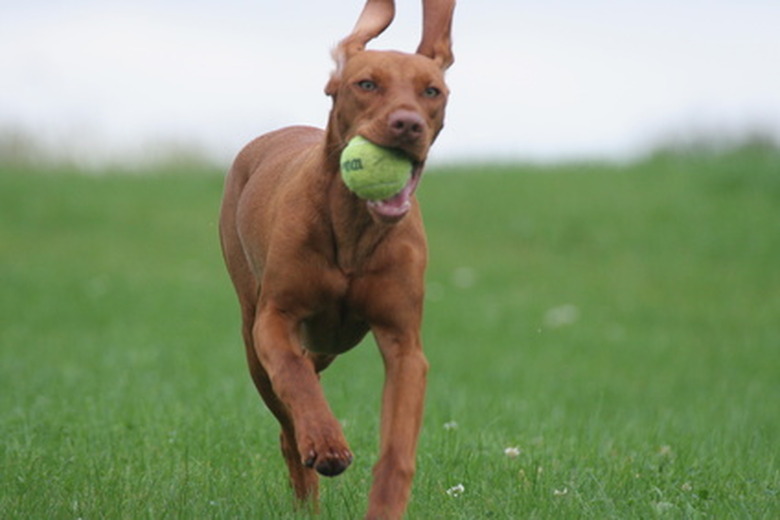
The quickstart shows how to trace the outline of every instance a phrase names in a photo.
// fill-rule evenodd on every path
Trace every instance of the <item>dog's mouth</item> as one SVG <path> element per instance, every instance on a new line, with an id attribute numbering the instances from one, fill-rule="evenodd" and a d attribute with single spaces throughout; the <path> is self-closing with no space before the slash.
<path id="1" fill-rule="evenodd" d="M 420 181 L 423 169 L 424 163 L 414 161 L 410 179 L 401 191 L 395 195 L 387 199 L 381 200 L 371 200 L 367 201 L 367 206 L 370 212 L 381 221 L 388 223 L 392 223 L 396 222 L 402 218 L 408 213 L 412 206 L 411 198 L 415 191 Z"/>

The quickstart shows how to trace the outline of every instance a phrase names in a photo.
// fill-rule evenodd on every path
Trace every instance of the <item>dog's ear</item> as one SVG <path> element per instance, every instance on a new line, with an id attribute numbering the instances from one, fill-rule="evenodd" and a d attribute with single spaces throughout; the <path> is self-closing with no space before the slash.
<path id="1" fill-rule="evenodd" d="M 333 57 L 336 63 L 336 68 L 325 90 L 327 94 L 333 95 L 338 87 L 338 81 L 346 61 L 356 53 L 364 50 L 367 43 L 382 33 L 392 22 L 395 13 L 394 0 L 367 0 L 362 12 L 351 34 L 339 42 L 333 52 Z"/>
<path id="2" fill-rule="evenodd" d="M 341 73 L 347 60 L 355 54 L 365 49 L 367 43 L 381 34 L 391 23 L 395 14 L 394 0 L 367 0 L 362 12 L 351 34 L 339 42 L 332 54 L 337 66 L 325 88 L 326 95 L 335 96 L 340 83 Z M 451 42 L 451 29 L 455 0 L 422 0 L 423 8 L 423 32 L 421 42 L 416 52 L 432 59 L 444 70 L 450 67 L 454 61 Z"/>
<path id="3" fill-rule="evenodd" d="M 394 0 L 367 0 L 362 12 L 351 34 L 339 43 L 338 48 L 343 59 L 347 59 L 357 52 L 364 50 L 367 43 L 381 34 L 390 24 L 394 17 L 395 11 Z"/>
<path id="4" fill-rule="evenodd" d="M 444 71 L 454 63 L 451 38 L 451 29 L 455 0 L 423 0 L 423 33 L 421 42 L 416 52 L 435 60 Z"/>

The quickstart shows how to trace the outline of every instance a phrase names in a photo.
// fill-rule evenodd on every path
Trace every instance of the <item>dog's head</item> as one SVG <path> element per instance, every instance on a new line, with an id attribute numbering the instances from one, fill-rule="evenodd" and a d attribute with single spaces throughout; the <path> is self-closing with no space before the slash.
<path id="1" fill-rule="evenodd" d="M 423 38 L 415 54 L 410 54 L 392 51 L 370 51 L 365 49 L 366 44 L 385 30 L 394 18 L 394 2 L 390 0 L 368 0 L 352 33 L 338 44 L 334 52 L 336 67 L 324 91 L 334 99 L 328 127 L 329 146 L 332 152 L 339 153 L 351 138 L 359 135 L 381 146 L 401 150 L 410 158 L 415 166 L 406 195 L 397 201 L 394 208 L 384 207 L 385 212 L 403 216 L 408 209 L 410 196 L 417 184 L 430 147 L 443 126 L 445 109 L 449 92 L 444 79 L 444 72 L 453 62 L 450 37 L 454 0 L 423 0 Z M 382 210 L 375 205 L 372 209 L 376 213 Z"/>

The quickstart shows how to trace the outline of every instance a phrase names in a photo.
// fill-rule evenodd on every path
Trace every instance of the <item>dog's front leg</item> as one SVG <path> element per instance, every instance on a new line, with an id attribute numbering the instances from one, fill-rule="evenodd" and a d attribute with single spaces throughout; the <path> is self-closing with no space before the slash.
<path id="1" fill-rule="evenodd" d="M 316 368 L 312 358 L 305 356 L 298 340 L 298 328 L 299 320 L 270 303 L 260 306 L 253 330 L 254 344 L 259 359 L 271 382 L 273 391 L 286 408 L 292 420 L 296 445 L 304 466 L 316 469 L 318 473 L 327 476 L 335 476 L 344 471 L 352 461 L 352 456 L 341 429 L 326 400 L 316 372 Z"/>
<path id="2" fill-rule="evenodd" d="M 384 359 L 386 377 L 382 399 L 380 446 L 379 459 L 374 468 L 374 479 L 369 499 L 367 519 L 398 519 L 403 516 L 409 496 L 416 465 L 415 458 L 417 442 L 422 420 L 428 363 L 423 353 L 418 328 L 400 333 L 391 329 L 375 328 L 374 334 Z"/>

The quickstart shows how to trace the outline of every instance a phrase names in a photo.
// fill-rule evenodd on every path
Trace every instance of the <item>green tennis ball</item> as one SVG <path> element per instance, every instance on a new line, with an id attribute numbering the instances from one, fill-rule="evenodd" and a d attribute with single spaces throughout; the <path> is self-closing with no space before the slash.
<path id="1" fill-rule="evenodd" d="M 400 192 L 407 184 L 411 176 L 412 164 L 408 157 L 400 151 L 379 146 L 360 136 L 355 136 L 348 144 L 341 154 L 341 175 L 346 186 L 360 198 L 371 200 L 384 200 L 392 197 Z"/>

